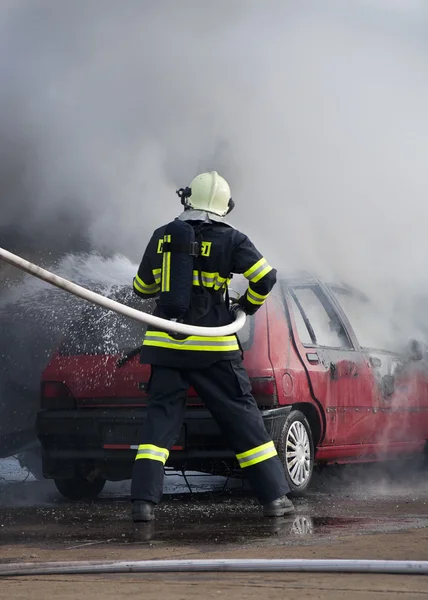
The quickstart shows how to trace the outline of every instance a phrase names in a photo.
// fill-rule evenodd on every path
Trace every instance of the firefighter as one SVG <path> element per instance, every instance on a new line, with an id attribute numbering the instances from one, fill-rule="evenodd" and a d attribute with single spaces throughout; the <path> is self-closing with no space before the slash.
<path id="1" fill-rule="evenodd" d="M 171 447 L 177 439 L 182 428 L 188 387 L 193 386 L 216 421 L 228 445 L 233 451 L 263 509 L 264 516 L 281 516 L 295 511 L 287 495 L 290 491 L 274 443 L 265 428 L 260 412 L 252 395 L 249 377 L 243 365 L 239 342 L 236 335 L 218 337 L 182 336 L 150 328 L 146 331 L 141 351 L 141 362 L 151 365 L 148 408 L 132 474 L 132 517 L 135 522 L 152 520 L 163 492 L 164 468 Z M 155 231 L 146 249 L 133 284 L 135 293 L 145 299 L 157 297 L 156 315 L 198 326 L 223 326 L 232 322 L 236 311 L 241 309 L 251 316 L 262 306 L 276 282 L 276 272 L 245 235 L 228 224 L 224 219 L 234 207 L 229 185 L 217 172 L 198 174 L 187 188 L 177 190 L 185 210 L 170 225 L 161 227 Z M 245 294 L 229 307 L 227 287 L 233 273 L 243 274 L 249 283 Z M 185 224 L 190 237 L 174 243 L 170 233 Z M 188 282 L 189 267 L 191 278 Z"/>

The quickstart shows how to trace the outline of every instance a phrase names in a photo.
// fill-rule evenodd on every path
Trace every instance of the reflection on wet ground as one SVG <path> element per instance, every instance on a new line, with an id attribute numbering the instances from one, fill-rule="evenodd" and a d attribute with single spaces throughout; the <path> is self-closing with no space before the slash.
<path id="1" fill-rule="evenodd" d="M 385 471 L 377 466 L 367 466 L 327 469 L 316 477 L 313 487 L 306 497 L 295 501 L 297 511 L 294 515 L 280 519 L 263 519 L 256 503 L 240 481 L 227 482 L 223 479 L 199 475 L 188 476 L 193 494 L 189 493 L 182 477 L 176 474 L 167 477 L 164 500 L 158 508 L 155 524 L 135 525 L 130 520 L 129 482 L 108 483 L 101 497 L 93 502 L 69 502 L 61 497 L 50 481 L 37 482 L 29 476 L 24 482 L 25 474 L 10 462 L 0 461 L 0 477 L 7 481 L 0 482 L 0 544 L 32 543 L 36 546 L 70 548 L 100 544 L 135 544 L 148 543 L 161 546 L 171 544 L 194 545 L 206 550 L 232 544 L 292 544 L 322 538 L 375 532 L 396 531 L 428 526 L 428 484 L 427 471 L 417 467 L 392 467 Z"/>

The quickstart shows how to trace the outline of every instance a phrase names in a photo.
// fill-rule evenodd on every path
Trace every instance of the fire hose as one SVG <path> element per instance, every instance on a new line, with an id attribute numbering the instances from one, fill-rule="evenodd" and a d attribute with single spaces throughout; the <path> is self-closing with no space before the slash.
<path id="1" fill-rule="evenodd" d="M 109 573 L 138 573 L 177 572 L 314 572 L 368 573 L 387 574 L 413 574 L 428 575 L 428 561 L 382 560 L 329 559 L 196 559 L 192 560 L 103 561 L 83 561 L 12 563 L 0 565 L 0 577 L 47 575 Z"/>
<path id="2" fill-rule="evenodd" d="M 171 331 L 180 334 L 206 336 L 225 336 L 234 334 L 241 330 L 246 321 L 246 314 L 241 310 L 237 312 L 236 320 L 232 323 L 221 327 L 205 327 L 193 326 L 161 318 L 130 307 L 67 280 L 40 267 L 0 247 L 0 259 L 50 284 L 66 291 L 80 298 L 127 317 L 165 331 Z"/>
<path id="3" fill-rule="evenodd" d="M 358 573 L 411 574 L 428 574 L 428 561 L 358 560 L 326 559 L 213 559 L 211 560 L 158 560 L 136 561 L 94 561 L 11 563 L 0 565 L 0 577 L 70 574 L 103 573 L 182 572 L 331 572 Z M 220 336 L 235 334 L 245 325 L 246 315 L 240 310 L 234 323 L 221 327 L 196 327 L 163 319 L 132 308 L 73 283 L 34 264 L 0 247 L 0 259 L 50 284 L 66 291 L 78 297 L 134 320 L 152 325 L 160 329 L 190 335 Z"/>

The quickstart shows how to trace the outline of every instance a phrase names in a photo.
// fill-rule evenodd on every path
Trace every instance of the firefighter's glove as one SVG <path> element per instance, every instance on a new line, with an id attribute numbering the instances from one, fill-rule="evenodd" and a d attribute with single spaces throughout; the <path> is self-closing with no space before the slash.
<path id="1" fill-rule="evenodd" d="M 237 300 L 236 299 L 232 299 L 230 300 L 231 304 L 229 308 L 229 312 L 233 320 L 236 320 L 238 312 L 241 311 L 245 311 L 241 303 L 241 299 Z"/>

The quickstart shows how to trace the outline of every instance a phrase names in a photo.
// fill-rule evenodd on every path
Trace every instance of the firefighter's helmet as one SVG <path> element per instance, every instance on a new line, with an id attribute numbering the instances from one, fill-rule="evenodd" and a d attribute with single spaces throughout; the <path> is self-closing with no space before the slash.
<path id="1" fill-rule="evenodd" d="M 225 179 L 215 171 L 200 174 L 193 179 L 188 188 L 178 190 L 177 192 L 180 196 L 185 207 L 210 212 L 222 217 L 230 213 L 234 206 L 229 185 Z"/>

